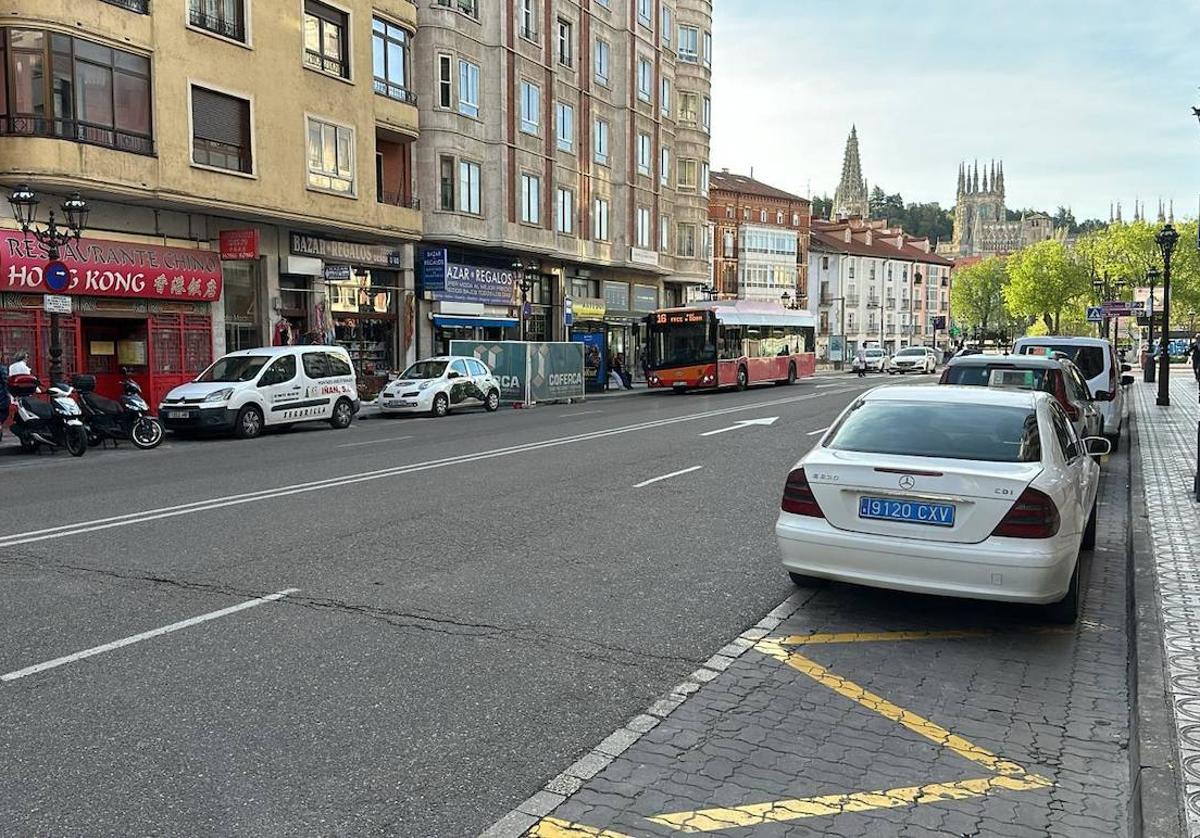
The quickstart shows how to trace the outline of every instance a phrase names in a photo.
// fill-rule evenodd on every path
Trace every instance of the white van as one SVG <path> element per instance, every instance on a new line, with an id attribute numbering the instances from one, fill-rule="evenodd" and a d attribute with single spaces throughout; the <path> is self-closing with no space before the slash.
<path id="1" fill-rule="evenodd" d="M 1131 367 L 1119 361 L 1110 341 L 1101 338 L 1064 336 L 1040 336 L 1018 338 L 1014 348 L 1016 354 L 1052 357 L 1054 353 L 1061 353 L 1072 361 L 1086 380 L 1093 400 L 1102 417 L 1102 433 L 1109 438 L 1113 451 L 1117 450 L 1124 423 L 1125 409 L 1124 386 L 1132 382 Z"/>
<path id="2" fill-rule="evenodd" d="M 159 405 L 159 417 L 166 428 L 179 432 L 232 432 L 240 438 L 256 438 L 266 426 L 284 426 L 307 421 L 325 421 L 337 429 L 348 428 L 360 407 L 356 378 L 348 353 L 341 346 L 313 346 L 266 347 L 232 352 L 220 358 L 192 381 L 171 390 Z"/>

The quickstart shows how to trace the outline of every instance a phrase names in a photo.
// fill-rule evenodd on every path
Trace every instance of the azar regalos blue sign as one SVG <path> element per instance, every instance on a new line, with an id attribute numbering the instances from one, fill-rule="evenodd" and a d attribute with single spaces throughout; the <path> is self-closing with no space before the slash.
<path id="1" fill-rule="evenodd" d="M 421 289 L 431 293 L 436 300 L 507 306 L 515 304 L 516 273 L 508 269 L 485 266 L 467 265 L 450 262 L 445 249 L 436 248 L 424 250 L 421 255 L 420 266 Z"/>

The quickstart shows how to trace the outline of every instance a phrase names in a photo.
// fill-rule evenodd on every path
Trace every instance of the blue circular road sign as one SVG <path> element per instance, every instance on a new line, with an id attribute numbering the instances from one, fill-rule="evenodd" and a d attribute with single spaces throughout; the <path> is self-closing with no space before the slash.
<path id="1" fill-rule="evenodd" d="M 67 290 L 70 284 L 70 272 L 66 265 L 60 261 L 52 261 L 47 264 L 44 271 L 44 278 L 47 288 L 54 293 L 61 293 Z"/>

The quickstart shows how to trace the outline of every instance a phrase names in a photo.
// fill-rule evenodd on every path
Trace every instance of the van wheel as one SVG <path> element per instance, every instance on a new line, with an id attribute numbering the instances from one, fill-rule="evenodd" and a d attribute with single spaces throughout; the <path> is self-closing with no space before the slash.
<path id="1" fill-rule="evenodd" d="M 1084 531 L 1081 545 L 1083 550 L 1092 550 L 1095 548 L 1097 531 L 1097 519 L 1098 501 L 1094 503 Z"/>
<path id="2" fill-rule="evenodd" d="M 346 429 L 351 425 L 353 418 L 353 411 L 352 406 L 348 400 L 344 399 L 339 399 L 335 405 L 333 411 L 332 416 L 329 422 L 334 429 Z"/>
<path id="3" fill-rule="evenodd" d="M 1075 623 L 1078 617 L 1080 601 L 1080 563 L 1078 559 L 1070 581 L 1069 589 L 1063 599 L 1044 608 L 1045 617 L 1050 622 L 1063 625 L 1071 625 Z"/>
<path id="4" fill-rule="evenodd" d="M 737 390 L 742 391 L 746 390 L 748 387 L 748 374 L 745 367 L 739 367 L 737 372 L 736 385 Z"/>
<path id="5" fill-rule="evenodd" d="M 256 405 L 248 404 L 241 409 L 236 418 L 234 431 L 236 436 L 241 439 L 251 439 L 260 435 L 263 427 L 263 416 L 260 409 Z"/>
<path id="6" fill-rule="evenodd" d="M 1111 449 L 1110 454 L 1115 454 L 1119 449 L 1121 434 L 1121 428 L 1119 425 L 1116 434 L 1109 433 L 1105 434 L 1111 445 Z"/>
<path id="7" fill-rule="evenodd" d="M 499 392 L 493 389 L 488 392 L 485 402 L 485 409 L 489 412 L 494 412 L 498 410 L 500 406 L 500 397 Z"/>
<path id="8" fill-rule="evenodd" d="M 431 410 L 431 415 L 435 417 L 445 417 L 449 410 L 449 403 L 446 394 L 437 394 L 434 398 Z"/>

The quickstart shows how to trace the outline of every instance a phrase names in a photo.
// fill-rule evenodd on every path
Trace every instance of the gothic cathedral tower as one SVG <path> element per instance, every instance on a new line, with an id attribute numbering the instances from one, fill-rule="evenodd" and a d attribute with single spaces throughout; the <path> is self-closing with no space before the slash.
<path id="1" fill-rule="evenodd" d="M 841 181 L 836 189 L 832 207 L 831 220 L 853 216 L 859 216 L 865 219 L 869 217 L 869 206 L 867 184 L 863 177 L 856 128 L 853 124 L 846 144 Z"/>
<path id="2" fill-rule="evenodd" d="M 1008 235 L 999 235 L 1007 223 L 1003 161 L 997 164 L 994 160 L 989 167 L 985 166 L 981 176 L 977 160 L 973 167 L 963 163 L 959 166 L 954 217 L 953 236 L 951 246 L 954 253 L 965 255 L 972 255 L 994 249 L 1000 242 L 996 239 L 1006 239 Z"/>

